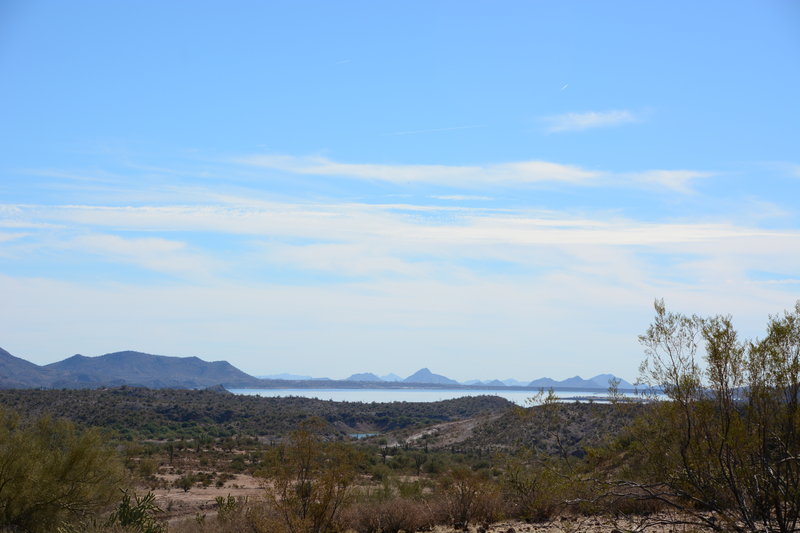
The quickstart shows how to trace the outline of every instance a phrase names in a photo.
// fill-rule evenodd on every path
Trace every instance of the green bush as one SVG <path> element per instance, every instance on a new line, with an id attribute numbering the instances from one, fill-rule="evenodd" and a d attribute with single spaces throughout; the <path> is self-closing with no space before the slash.
<path id="1" fill-rule="evenodd" d="M 641 339 L 648 357 L 642 368 L 643 376 L 650 385 L 660 387 L 670 400 L 654 405 L 647 418 L 638 424 L 632 449 L 638 456 L 639 474 L 644 482 L 638 488 L 691 514 L 698 525 L 713 529 L 724 527 L 746 531 L 790 532 L 800 530 L 800 301 L 792 312 L 770 318 L 765 338 L 755 341 L 740 341 L 729 317 L 719 316 L 707 318 L 668 313 L 662 301 L 656 301 L 656 319 Z"/>
<path id="2" fill-rule="evenodd" d="M 164 512 L 155 504 L 155 496 L 151 491 L 141 497 L 133 493 L 131 498 L 131 491 L 123 490 L 122 500 L 111 514 L 107 525 L 110 527 L 119 526 L 132 533 L 166 533 L 167 529 L 165 525 L 158 521 L 154 516 L 158 513 Z"/>
<path id="3" fill-rule="evenodd" d="M 59 527 L 88 521 L 112 502 L 123 479 L 123 469 L 116 453 L 108 447 L 99 432 L 95 430 L 78 431 L 71 422 L 45 417 L 25 424 L 13 413 L 0 409 L 0 526 L 32 532 L 53 532 Z"/>

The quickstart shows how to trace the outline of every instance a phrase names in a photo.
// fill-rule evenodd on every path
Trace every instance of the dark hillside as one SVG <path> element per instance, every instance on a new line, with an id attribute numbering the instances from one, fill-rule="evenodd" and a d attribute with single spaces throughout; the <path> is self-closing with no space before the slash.
<path id="1" fill-rule="evenodd" d="M 52 370 L 46 369 L 30 362 L 12 355 L 4 349 L 0 348 L 0 388 L 21 388 L 40 387 L 47 386 L 55 377 L 57 373 Z"/>
<path id="2" fill-rule="evenodd" d="M 214 437 L 240 435 L 279 437 L 297 428 L 299 422 L 310 417 L 319 417 L 328 423 L 327 433 L 331 436 L 342 436 L 353 433 L 382 432 L 400 428 L 462 419 L 486 413 L 499 413 L 513 409 L 513 404 L 502 398 L 490 396 L 468 397 L 437 402 L 404 402 L 380 403 L 336 402 L 298 397 L 282 398 L 264 398 L 256 396 L 242 396 L 208 390 L 149 389 L 128 387 L 109 389 L 41 390 L 0 390 L 0 404 L 31 416 L 46 414 L 68 418 L 83 425 L 104 427 L 133 438 L 192 438 L 203 435 Z"/>
<path id="3" fill-rule="evenodd" d="M 475 429 L 470 437 L 463 442 L 463 446 L 468 447 L 503 449 L 514 449 L 520 446 L 528 447 L 551 454 L 561 454 L 583 456 L 589 448 L 597 447 L 607 443 L 622 432 L 646 406 L 641 404 L 614 405 L 602 403 L 559 403 L 559 404 L 511 410 Z"/>
<path id="4" fill-rule="evenodd" d="M 132 351 L 123 351 L 95 357 L 76 355 L 62 361 L 45 366 L 44 368 L 55 370 L 64 375 L 62 379 L 54 381 L 51 386 L 59 388 L 85 387 L 124 384 L 157 388 L 175 387 L 184 388 L 203 388 L 218 384 L 231 388 L 240 387 L 255 387 L 260 385 L 261 381 L 237 369 L 226 361 L 207 362 L 195 357 L 175 357 L 155 355 Z"/>

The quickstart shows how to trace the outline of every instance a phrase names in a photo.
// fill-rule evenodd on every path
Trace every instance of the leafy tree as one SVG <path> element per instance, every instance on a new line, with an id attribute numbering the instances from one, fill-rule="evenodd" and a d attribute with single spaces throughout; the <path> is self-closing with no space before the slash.
<path id="1" fill-rule="evenodd" d="M 23 423 L 16 414 L 0 409 L 0 526 L 32 532 L 50 532 L 61 526 L 86 521 L 111 503 L 123 478 L 123 468 L 115 452 L 108 447 L 99 432 L 95 430 L 78 431 L 71 422 L 44 417 L 29 423 Z"/>
<path id="2" fill-rule="evenodd" d="M 800 389 L 800 301 L 791 312 L 769 318 L 766 335 L 762 340 L 741 341 L 728 316 L 704 318 L 667 312 L 663 301 L 655 301 L 655 321 L 640 339 L 648 356 L 642 367 L 642 377 L 647 384 L 661 388 L 669 400 L 658 403 L 647 418 L 638 424 L 636 449 L 647 483 L 638 485 L 638 490 L 684 510 L 695 524 L 716 530 L 762 531 L 786 533 L 800 531 L 800 410 L 798 404 Z"/>

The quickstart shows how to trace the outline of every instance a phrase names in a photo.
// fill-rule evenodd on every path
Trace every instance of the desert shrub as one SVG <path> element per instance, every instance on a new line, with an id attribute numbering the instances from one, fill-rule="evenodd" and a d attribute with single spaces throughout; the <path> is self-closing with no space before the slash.
<path id="1" fill-rule="evenodd" d="M 690 513 L 696 523 L 711 529 L 729 528 L 749 531 L 790 532 L 800 530 L 800 342 L 800 301 L 792 312 L 769 318 L 765 339 L 751 342 L 740 341 L 729 317 L 691 317 L 667 312 L 663 302 L 657 300 L 655 321 L 640 339 L 648 356 L 642 367 L 643 378 L 652 386 L 660 387 L 669 399 L 653 406 L 646 418 L 638 423 L 631 451 L 638 455 L 639 474 L 642 482 L 635 486 L 650 496 Z"/>
<path id="2" fill-rule="evenodd" d="M 563 509 L 565 501 L 576 499 L 577 483 L 574 477 L 563 474 L 558 461 L 534 456 L 532 452 L 526 451 L 515 457 L 509 457 L 504 460 L 504 467 L 501 479 L 501 490 L 507 513 L 517 518 L 533 522 L 542 522 L 552 519 Z"/>
<path id="3" fill-rule="evenodd" d="M 420 499 L 423 495 L 423 487 L 419 480 L 412 481 L 398 481 L 397 488 L 398 493 L 402 498 L 413 499 Z"/>
<path id="4" fill-rule="evenodd" d="M 348 500 L 357 471 L 357 466 L 362 458 L 353 448 L 337 442 L 322 442 L 313 432 L 315 428 L 312 422 L 292 434 L 288 442 L 269 451 L 265 461 L 267 467 L 258 474 L 267 481 L 265 491 L 267 500 L 277 511 L 286 530 L 292 533 L 322 533 L 334 530 L 339 514 Z"/>
<path id="5" fill-rule="evenodd" d="M 130 491 L 124 489 L 121 501 L 111 514 L 107 523 L 108 527 L 120 526 L 130 533 L 166 533 L 167 529 L 165 525 L 156 518 L 157 514 L 163 512 L 155 503 L 155 496 L 151 491 L 141 497 Z"/>
<path id="6" fill-rule="evenodd" d="M 435 457 L 431 457 L 422 465 L 421 469 L 424 473 L 434 475 L 441 473 L 445 468 L 443 461 L 439 458 Z"/>
<path id="7" fill-rule="evenodd" d="M 229 494 L 225 497 L 219 496 L 214 499 L 217 507 L 217 517 L 219 522 L 234 522 L 241 519 L 249 510 L 252 513 L 253 506 L 248 505 L 248 497 L 234 497 Z"/>
<path id="8" fill-rule="evenodd" d="M 276 510 L 265 502 L 250 502 L 245 499 L 234 498 L 230 497 L 225 498 L 217 497 L 217 502 L 219 514 L 215 517 L 206 517 L 201 520 L 190 518 L 170 525 L 169 533 L 291 533 Z"/>
<path id="9" fill-rule="evenodd" d="M 439 496 L 450 523 L 456 528 L 465 528 L 474 523 L 490 523 L 501 517 L 503 504 L 497 485 L 482 475 L 467 468 L 456 467 L 441 479 Z"/>
<path id="10" fill-rule="evenodd" d="M 88 521 L 112 502 L 123 479 L 123 469 L 116 453 L 108 447 L 100 433 L 95 430 L 79 431 L 71 422 L 44 417 L 29 423 L 22 423 L 15 414 L 0 409 L 0 527 L 33 532 L 53 532 L 59 527 Z"/>
<path id="11" fill-rule="evenodd" d="M 396 498 L 378 502 L 366 502 L 350 506 L 341 514 L 340 525 L 346 529 L 351 529 L 359 533 L 398 533 L 402 531 L 409 533 L 432 527 L 436 523 L 430 506 L 425 501 L 402 498 Z"/>
<path id="12" fill-rule="evenodd" d="M 392 477 L 393 473 L 389 466 L 380 463 L 375 465 L 370 468 L 370 476 L 373 481 L 382 482 L 388 480 Z"/>
<path id="13" fill-rule="evenodd" d="M 173 484 L 177 488 L 181 488 L 184 492 L 188 492 L 193 486 L 196 480 L 194 476 L 190 474 L 186 474 L 174 480 Z"/>
<path id="14" fill-rule="evenodd" d="M 145 457 L 139 461 L 137 470 L 140 477 L 146 480 L 150 479 L 158 470 L 159 464 L 158 460 L 154 458 L 150 457 Z"/>

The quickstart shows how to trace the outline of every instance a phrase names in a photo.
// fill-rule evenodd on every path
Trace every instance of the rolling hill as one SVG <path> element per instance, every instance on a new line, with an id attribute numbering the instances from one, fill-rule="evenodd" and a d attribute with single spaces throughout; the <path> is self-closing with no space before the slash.
<path id="1" fill-rule="evenodd" d="M 133 385 L 155 388 L 203 388 L 220 384 L 229 388 L 261 387 L 261 380 L 244 373 L 225 361 L 206 362 L 196 357 L 174 357 L 155 355 L 132 351 L 117 352 L 95 357 L 88 357 L 78 354 L 56 363 L 40 366 L 17 357 L 0 348 L 0 388 L 92 388 L 108 386 Z"/>

